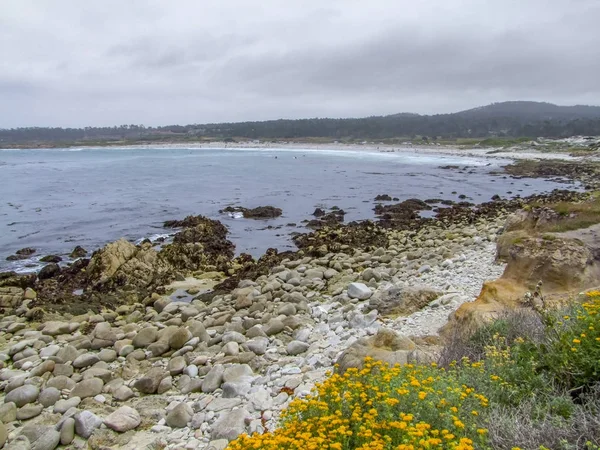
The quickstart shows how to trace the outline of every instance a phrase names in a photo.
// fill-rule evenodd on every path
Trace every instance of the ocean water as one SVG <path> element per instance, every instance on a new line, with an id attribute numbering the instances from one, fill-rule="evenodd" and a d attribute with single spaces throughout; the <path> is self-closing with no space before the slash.
<path id="1" fill-rule="evenodd" d="M 380 152 L 323 150 L 252 149 L 116 148 L 85 149 L 0 150 L 0 270 L 34 271 L 38 258 L 47 254 L 67 254 L 78 244 L 91 251 L 121 237 L 134 241 L 163 234 L 162 222 L 200 213 L 220 220 L 229 228 L 238 252 L 247 252 L 259 257 L 269 246 L 285 250 L 295 248 L 289 237 L 292 231 L 306 231 L 300 221 L 311 218 L 315 208 L 338 206 L 347 212 L 346 221 L 374 218 L 374 197 L 379 194 L 388 194 L 401 200 L 409 198 L 438 198 L 456 200 L 461 193 L 474 202 L 489 201 L 494 194 L 508 197 L 548 191 L 563 186 L 548 180 L 518 179 L 489 174 L 508 161 L 481 158 Z M 217 211 L 229 205 L 252 207 L 270 205 L 283 209 L 283 217 L 266 221 L 232 218 Z M 38 252 L 29 260 L 11 262 L 4 259 L 22 247 L 34 247 Z M 464 173 L 439 167 L 446 165 L 457 165 L 468 168 Z"/>

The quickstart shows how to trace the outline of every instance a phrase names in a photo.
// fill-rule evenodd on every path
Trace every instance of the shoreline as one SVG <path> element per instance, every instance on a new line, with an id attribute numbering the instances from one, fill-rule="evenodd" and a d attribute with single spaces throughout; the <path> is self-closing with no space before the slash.
<path id="1" fill-rule="evenodd" d="M 476 147 L 467 148 L 457 145 L 420 144 L 408 145 L 372 144 L 314 143 L 278 142 L 277 143 L 246 141 L 232 143 L 219 141 L 211 142 L 193 142 L 185 143 L 171 142 L 151 144 L 116 144 L 81 146 L 56 147 L 16 148 L 0 148 L 0 151 L 42 150 L 58 150 L 75 152 L 89 150 L 95 150 L 150 149 L 159 149 L 213 150 L 217 149 L 236 150 L 278 150 L 283 151 L 287 150 L 298 151 L 306 150 L 313 151 L 342 151 L 380 153 L 410 153 L 424 155 L 433 155 L 462 157 L 474 157 L 496 159 L 528 159 L 549 160 L 553 159 L 577 161 L 590 160 L 600 160 L 600 155 L 575 156 L 559 151 L 537 151 L 531 148 L 525 148 L 517 146 L 504 149 L 496 147 L 474 148 Z"/>

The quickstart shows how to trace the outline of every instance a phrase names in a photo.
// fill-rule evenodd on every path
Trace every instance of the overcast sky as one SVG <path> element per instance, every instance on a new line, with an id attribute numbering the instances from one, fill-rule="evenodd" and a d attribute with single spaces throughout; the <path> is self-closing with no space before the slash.
<path id="1" fill-rule="evenodd" d="M 72 126 L 132 124 L 157 125 L 312 117 L 353 117 L 404 112 L 431 113 L 451 112 L 503 100 L 535 100 L 566 104 L 600 104 L 600 0 L 175 0 L 51 0 L 0 0 L 0 128 L 23 126 Z"/>

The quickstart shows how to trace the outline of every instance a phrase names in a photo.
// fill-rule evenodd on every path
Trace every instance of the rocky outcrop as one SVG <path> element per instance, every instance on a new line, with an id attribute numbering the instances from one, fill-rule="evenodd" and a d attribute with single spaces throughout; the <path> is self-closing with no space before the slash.
<path id="1" fill-rule="evenodd" d="M 228 231 L 226 227 L 218 221 L 201 216 L 191 216 L 176 224 L 187 226 L 175 235 L 172 243 L 163 247 L 159 254 L 161 258 L 176 270 L 187 272 L 192 271 L 226 271 L 233 257 L 235 246 L 227 237 Z"/>
<path id="2" fill-rule="evenodd" d="M 166 284 L 172 279 L 171 269 L 159 256 L 149 243 L 137 246 L 123 239 L 121 239 L 107 245 L 94 253 L 86 270 L 90 287 L 94 290 L 103 292 L 119 290 L 145 290 L 157 286 Z"/>
<path id="3" fill-rule="evenodd" d="M 311 233 L 298 235 L 293 238 L 294 242 L 300 249 L 313 256 L 322 256 L 330 252 L 350 251 L 352 249 L 363 249 L 367 250 L 382 247 L 388 246 L 388 238 L 384 230 L 375 224 L 369 221 L 358 223 L 354 222 L 342 227 L 327 227 Z"/>
<path id="4" fill-rule="evenodd" d="M 261 206 L 254 208 L 236 207 L 229 206 L 218 212 L 223 213 L 242 213 L 244 218 L 253 219 L 270 219 L 280 217 L 283 213 L 282 209 L 276 207 L 270 206 Z"/>
<path id="5" fill-rule="evenodd" d="M 497 259 L 507 262 L 503 275 L 498 280 L 486 282 L 475 302 L 463 304 L 450 318 L 449 323 L 443 328 L 443 335 L 450 336 L 457 333 L 470 333 L 506 309 L 528 306 L 525 294 L 540 290 L 546 307 L 563 303 L 581 291 L 600 285 L 600 238 L 590 238 L 597 226 L 564 233 L 545 233 L 540 235 L 532 231 L 519 230 L 506 233 L 499 238 L 497 246 Z M 507 229 L 536 226 L 541 217 L 553 217 L 545 213 L 538 217 L 538 221 L 530 219 L 530 215 L 523 213 L 509 218 Z"/>

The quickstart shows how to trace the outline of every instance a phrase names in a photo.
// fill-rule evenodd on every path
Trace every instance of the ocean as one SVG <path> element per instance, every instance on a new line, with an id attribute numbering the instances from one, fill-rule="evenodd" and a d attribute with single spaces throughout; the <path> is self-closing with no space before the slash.
<path id="1" fill-rule="evenodd" d="M 439 198 L 459 201 L 461 193 L 474 203 L 489 201 L 494 194 L 506 197 L 544 192 L 563 186 L 553 181 L 538 179 L 519 179 L 489 174 L 510 161 L 484 158 L 397 152 L 284 149 L 112 148 L 10 150 L 0 150 L 0 270 L 32 271 L 40 268 L 39 257 L 49 254 L 67 255 L 77 244 L 91 251 L 122 237 L 135 242 L 147 237 L 152 238 L 170 232 L 161 227 L 164 221 L 200 214 L 220 220 L 229 228 L 238 253 L 246 252 L 258 257 L 270 246 L 283 250 L 295 249 L 289 233 L 307 231 L 301 222 L 311 218 L 316 207 L 327 209 L 336 206 L 346 211 L 346 221 L 373 219 L 374 198 L 380 194 L 388 194 L 401 200 L 412 198 Z M 270 220 L 235 219 L 218 211 L 229 205 L 251 207 L 271 205 L 283 209 L 283 217 Z M 23 247 L 33 247 L 37 251 L 31 259 L 6 262 L 6 257 Z M 459 166 L 463 171 L 441 168 L 448 165 Z"/>

